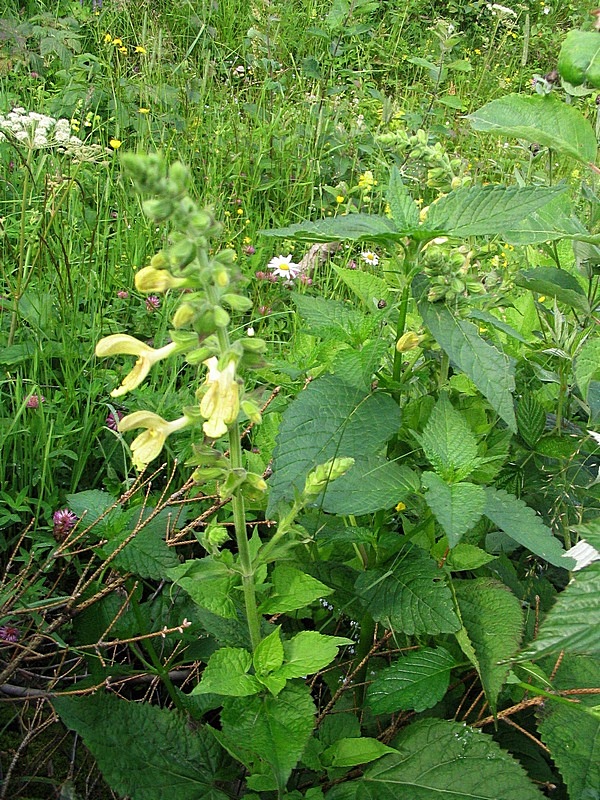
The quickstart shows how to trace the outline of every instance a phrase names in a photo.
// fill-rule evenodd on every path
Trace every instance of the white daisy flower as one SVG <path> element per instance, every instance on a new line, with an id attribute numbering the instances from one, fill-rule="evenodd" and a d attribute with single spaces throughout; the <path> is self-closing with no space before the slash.
<path id="1" fill-rule="evenodd" d="M 286 256 L 278 256 L 271 259 L 267 266 L 267 269 L 271 270 L 275 276 L 284 278 L 289 281 L 295 279 L 301 271 L 301 268 L 297 264 L 293 262 L 291 253 Z"/>
<path id="2" fill-rule="evenodd" d="M 361 253 L 361 257 L 366 264 L 373 266 L 377 266 L 379 262 L 379 258 L 378 255 L 370 251 L 366 251 Z"/>

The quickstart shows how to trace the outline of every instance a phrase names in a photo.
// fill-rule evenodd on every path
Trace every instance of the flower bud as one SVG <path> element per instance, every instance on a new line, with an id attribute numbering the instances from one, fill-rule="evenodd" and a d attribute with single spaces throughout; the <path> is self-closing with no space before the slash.
<path id="1" fill-rule="evenodd" d="M 182 269 L 194 260 L 196 256 L 196 248 L 195 244 L 187 239 L 184 239 L 170 246 L 167 251 L 167 255 L 170 266 L 176 269 Z"/>
<path id="2" fill-rule="evenodd" d="M 317 496 L 327 487 L 328 483 L 344 475 L 354 465 L 354 459 L 350 457 L 337 457 L 315 467 L 309 474 L 306 479 L 303 495 L 307 501 L 313 499 Z"/>
<path id="3" fill-rule="evenodd" d="M 253 401 L 249 399 L 246 399 L 241 402 L 241 407 L 244 412 L 248 417 L 250 421 L 255 424 L 260 424 L 262 420 L 262 415 L 260 409 L 257 404 Z"/>
<path id="4" fill-rule="evenodd" d="M 219 306 L 215 306 L 213 310 L 214 320 L 216 327 L 226 327 L 230 321 L 230 317 L 228 313 L 223 308 Z"/>
<path id="5" fill-rule="evenodd" d="M 420 338 L 416 333 L 409 331 L 403 334 L 399 339 L 396 344 L 396 350 L 401 353 L 406 352 L 415 348 L 419 345 Z"/>
<path id="6" fill-rule="evenodd" d="M 181 328 L 191 323 L 195 318 L 197 312 L 191 304 L 187 303 L 183 303 L 176 311 L 172 319 L 172 323 L 175 328 Z"/>
<path id="7" fill-rule="evenodd" d="M 173 288 L 177 288 L 186 284 L 186 279 L 180 278 L 175 278 L 168 270 L 156 269 L 151 266 L 147 266 L 135 274 L 135 285 L 138 290 L 142 292 L 165 292 Z"/>
<path id="8" fill-rule="evenodd" d="M 169 218 L 173 212 L 174 208 L 172 201 L 168 199 L 151 199 L 143 202 L 142 206 L 144 214 L 153 220 L 158 222 L 163 221 Z"/>
<path id="9" fill-rule="evenodd" d="M 253 304 L 250 298 L 244 296 L 231 293 L 228 293 L 223 295 L 221 299 L 223 303 L 230 307 L 232 310 L 240 312 L 245 312 L 251 309 Z"/>

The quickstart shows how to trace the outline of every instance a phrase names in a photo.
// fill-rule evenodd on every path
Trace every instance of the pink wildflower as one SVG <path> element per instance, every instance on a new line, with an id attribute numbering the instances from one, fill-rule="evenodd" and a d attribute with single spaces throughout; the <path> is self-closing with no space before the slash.
<path id="1" fill-rule="evenodd" d="M 105 423 L 108 428 L 113 431 L 117 431 L 119 422 L 124 416 L 124 412 L 118 410 L 108 412 Z"/>
<path id="2" fill-rule="evenodd" d="M 61 509 L 53 513 L 53 534 L 58 541 L 64 540 L 69 533 L 74 527 L 78 521 L 78 517 L 68 509 Z"/>
<path id="3" fill-rule="evenodd" d="M 153 312 L 159 309 L 161 303 L 159 298 L 155 295 L 151 295 L 146 298 L 145 304 L 146 302 L 146 307 L 149 312 Z"/>
<path id="4" fill-rule="evenodd" d="M 117 297 L 120 299 L 127 299 L 129 296 L 129 292 L 125 290 L 121 290 L 117 292 Z"/>
<path id="5" fill-rule="evenodd" d="M 46 398 L 40 394 L 32 394 L 27 398 L 26 403 L 27 408 L 37 409 L 41 403 L 45 402 Z"/>
<path id="6" fill-rule="evenodd" d="M 12 643 L 16 643 L 19 639 L 20 634 L 19 629 L 11 625 L 5 625 L 0 627 L 0 641 Z"/>

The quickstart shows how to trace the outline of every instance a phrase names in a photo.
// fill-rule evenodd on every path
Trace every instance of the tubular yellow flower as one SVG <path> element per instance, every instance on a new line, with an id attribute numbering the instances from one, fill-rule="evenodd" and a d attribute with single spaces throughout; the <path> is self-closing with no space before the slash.
<path id="1" fill-rule="evenodd" d="M 142 470 L 159 455 L 168 436 L 172 433 L 182 429 L 190 424 L 190 420 L 185 416 L 169 422 L 153 412 L 145 411 L 138 411 L 124 417 L 118 424 L 118 431 L 123 432 L 142 427 L 146 430 L 139 434 L 131 444 L 132 460 L 137 469 Z"/>
<path id="2" fill-rule="evenodd" d="M 236 370 L 235 362 L 230 361 L 222 371 L 218 369 L 218 359 L 214 356 L 203 362 L 208 368 L 205 384 L 207 388 L 200 405 L 200 411 L 205 420 L 203 424 L 203 430 L 208 437 L 215 439 L 220 437 L 227 433 L 228 426 L 235 422 L 238 416 L 240 407 L 239 388 L 235 375 Z"/>
<path id="3" fill-rule="evenodd" d="M 155 349 L 129 335 L 123 334 L 114 334 L 102 339 L 97 343 L 95 351 L 97 357 L 103 357 L 121 354 L 139 356 L 132 370 L 124 379 L 121 386 L 111 392 L 111 396 L 118 397 L 132 390 L 142 383 L 148 374 L 153 364 L 169 356 L 178 349 L 178 344 L 172 342 L 159 349 Z"/>
<path id="4" fill-rule="evenodd" d="M 184 278 L 177 278 L 171 274 L 168 270 L 163 270 L 148 266 L 136 273 L 135 278 L 135 285 L 138 290 L 144 292 L 165 292 L 170 289 L 185 286 L 188 281 Z"/>
<path id="5" fill-rule="evenodd" d="M 396 344 L 396 350 L 399 352 L 406 352 L 415 348 L 419 345 L 421 338 L 415 333 L 411 331 L 407 331 L 399 338 Z"/>

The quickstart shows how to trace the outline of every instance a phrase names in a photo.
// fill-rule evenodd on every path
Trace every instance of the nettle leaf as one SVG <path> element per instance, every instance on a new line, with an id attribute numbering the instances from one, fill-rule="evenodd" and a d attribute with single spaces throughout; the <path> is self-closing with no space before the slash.
<path id="1" fill-rule="evenodd" d="M 458 238 L 499 235 L 519 225 L 525 217 L 544 206 L 566 190 L 564 186 L 552 187 L 505 187 L 496 185 L 464 187 L 453 191 L 431 204 L 424 222 L 419 229 L 419 238 L 425 233 L 431 236 L 443 234 Z"/>
<path id="2" fill-rule="evenodd" d="M 529 96 L 510 94 L 487 104 L 467 117 L 475 130 L 490 132 L 510 136 L 548 147 L 585 163 L 595 162 L 597 149 L 596 137 L 592 125 L 572 106 L 567 105 L 553 95 L 541 96 Z"/>
<path id="3" fill-rule="evenodd" d="M 52 703 L 65 725 L 79 734 L 97 762 L 104 777 L 113 790 L 134 800 L 162 800 L 166 797 L 175 797 L 179 800 L 196 800 L 200 797 L 210 800 L 227 800 L 227 795 L 215 788 L 214 781 L 221 762 L 221 749 L 208 728 L 202 727 L 192 731 L 184 718 L 177 712 L 159 708 L 148 703 L 127 702 L 112 695 L 98 693 L 91 696 L 53 698 Z"/>
<path id="4" fill-rule="evenodd" d="M 375 714 L 393 713 L 402 710 L 412 710 L 420 712 L 433 707 L 444 697 L 449 685 L 450 673 L 456 662 L 451 654 L 442 647 L 422 649 L 400 657 L 389 667 L 382 669 L 370 685 L 367 694 L 367 704 Z"/>
<path id="5" fill-rule="evenodd" d="M 462 415 L 454 409 L 447 395 L 442 393 L 431 413 L 422 434 L 415 434 L 424 451 L 426 456 L 438 474 L 447 481 L 459 481 L 471 473 L 479 463 L 477 456 L 477 441 L 468 424 Z"/>
<path id="6" fill-rule="evenodd" d="M 211 655 L 202 675 L 200 683 L 193 689 L 192 694 L 204 694 L 211 693 L 237 697 L 253 695 L 261 690 L 261 684 L 254 676 L 247 674 L 252 666 L 252 657 L 246 649 L 225 647 L 218 650 Z"/>
<path id="7" fill-rule="evenodd" d="M 542 800 L 543 795 L 529 780 L 523 768 L 488 735 L 457 722 L 437 719 L 423 719 L 405 728 L 392 744 L 398 749 L 398 754 L 388 754 L 367 769 L 361 779 L 335 787 L 327 793 L 326 800 Z"/>
<path id="8" fill-rule="evenodd" d="M 491 578 L 483 578 L 474 580 L 453 582 L 464 627 L 476 657 L 475 666 L 478 672 L 492 712 L 496 712 L 497 698 L 508 674 L 510 666 L 507 662 L 516 652 L 520 643 L 524 621 L 520 602 L 505 585 Z"/>
<path id="9" fill-rule="evenodd" d="M 382 393 L 369 394 L 358 387 L 347 384 L 339 375 L 326 375 L 312 382 L 289 406 L 283 416 L 274 453 L 273 475 L 270 480 L 270 494 L 267 515 L 273 516 L 281 500 L 292 501 L 295 492 L 302 492 L 308 471 L 334 457 L 354 457 L 355 464 L 346 475 L 351 475 L 354 469 L 360 469 L 361 462 L 382 449 L 385 443 L 398 429 L 401 417 L 399 407 L 390 396 Z"/>
<path id="10" fill-rule="evenodd" d="M 481 517 L 485 506 L 485 493 L 483 487 L 467 482 L 461 482 L 448 485 L 436 473 L 427 472 L 422 475 L 423 486 L 428 490 L 425 496 L 425 500 L 447 537 L 450 548 L 456 547 L 463 535 L 474 526 Z"/>
<path id="11" fill-rule="evenodd" d="M 384 279 L 370 273 L 338 267 L 334 265 L 334 269 L 337 274 L 350 290 L 370 309 L 377 308 L 377 304 L 381 299 L 387 303 L 393 301 L 393 295 L 388 285 Z"/>
<path id="12" fill-rule="evenodd" d="M 384 744 L 373 738 L 367 737 L 359 737 L 357 738 L 342 738 L 326 749 L 323 755 L 323 761 L 327 766 L 336 767 L 350 767 L 371 762 L 388 753 L 397 753 L 395 749 Z"/>
<path id="13" fill-rule="evenodd" d="M 240 582 L 239 574 L 231 571 L 223 562 L 209 556 L 202 559 L 191 559 L 178 566 L 167 571 L 167 576 L 176 584 L 182 587 L 190 596 L 195 603 L 213 613 L 228 619 L 235 619 L 237 615 L 236 606 L 233 600 L 233 591 Z"/>
<path id="14" fill-rule="evenodd" d="M 591 382 L 600 380 L 600 339 L 589 339 L 583 346 L 579 352 L 575 361 L 574 368 L 574 374 L 577 385 L 584 399 L 587 400 L 589 387 Z"/>
<path id="15" fill-rule="evenodd" d="M 516 284 L 522 287 L 538 293 L 551 296 L 571 307 L 590 314 L 590 307 L 587 296 L 583 289 L 575 277 L 566 271 L 551 267 L 537 267 L 531 269 L 520 271 L 515 278 Z"/>
<path id="16" fill-rule="evenodd" d="M 555 604 L 542 623 L 537 638 L 524 652 L 519 655 L 519 661 L 547 654 L 555 654 L 562 650 L 583 655 L 600 656 L 600 563 L 596 562 L 579 571 L 564 591 L 560 593 Z"/>
<path id="17" fill-rule="evenodd" d="M 558 768 L 569 790 L 569 797 L 593 800 L 598 797 L 598 788 L 600 784 L 600 715 L 589 713 L 590 708 L 597 704 L 597 695 L 584 695 L 577 696 L 578 704 L 569 705 L 548 701 L 538 715 L 538 729 L 542 740 L 550 750 L 552 759 Z M 593 689 L 600 686 L 600 666 L 597 659 L 566 654 L 553 683 L 556 689 L 588 688 Z"/>
<path id="18" fill-rule="evenodd" d="M 544 524 L 539 516 L 521 500 L 503 490 L 488 486 L 485 490 L 486 496 L 486 505 L 483 513 L 501 530 L 521 545 L 555 566 L 570 569 L 575 565 L 573 558 L 564 558 L 565 552 L 561 544 L 548 527 Z"/>
<path id="19" fill-rule="evenodd" d="M 461 571 L 471 571 L 495 560 L 496 557 L 488 553 L 480 548 L 470 544 L 461 542 L 447 553 L 445 564 L 448 569 L 452 572 Z M 443 540 L 439 544 L 445 548 Z M 440 558 L 445 554 L 442 551 Z"/>
<path id="20" fill-rule="evenodd" d="M 272 585 L 270 596 L 261 605 L 260 610 L 261 614 L 269 614 L 284 613 L 298 609 L 303 608 L 319 598 L 332 594 L 333 590 L 311 576 L 288 564 L 280 564 L 273 569 L 270 578 Z"/>
<path id="21" fill-rule="evenodd" d="M 506 230 L 502 236 L 505 242 L 518 246 L 547 242 L 562 238 L 579 239 L 587 240 L 591 236 L 579 219 L 573 215 L 572 209 L 569 197 L 565 194 L 559 196 L 541 208 L 529 214 L 510 230 Z"/>
<path id="22" fill-rule="evenodd" d="M 519 434 L 523 440 L 529 447 L 533 448 L 544 433 L 546 421 L 546 413 L 540 402 L 531 394 L 525 394 L 518 402 L 516 416 Z"/>
<path id="23" fill-rule="evenodd" d="M 419 209 L 403 183 L 399 170 L 395 166 L 390 169 L 390 176 L 386 200 L 389 206 L 393 220 L 399 230 L 403 230 L 408 232 L 414 230 L 419 224 Z"/>
<path id="24" fill-rule="evenodd" d="M 283 644 L 284 652 L 284 662 L 282 667 L 277 671 L 277 675 L 286 678 L 304 677 L 319 671 L 329 665 L 336 658 L 339 646 L 353 645 L 354 641 L 345 637 L 327 636 L 314 631 L 302 631 Z"/>
<path id="25" fill-rule="evenodd" d="M 350 514 L 360 516 L 395 506 L 398 502 L 406 500 L 411 493 L 419 490 L 420 486 L 418 475 L 407 466 L 401 466 L 394 462 L 387 461 L 383 456 L 372 456 L 363 459 L 344 475 L 328 486 L 323 497 L 322 506 L 326 512 L 343 516 Z"/>
<path id="26" fill-rule="evenodd" d="M 276 626 L 278 627 L 268 636 L 260 641 L 255 650 L 252 658 L 254 667 L 257 674 L 266 675 L 280 667 L 283 663 L 284 651 L 280 633 L 280 626 Z"/>
<path id="27" fill-rule="evenodd" d="M 514 377 L 514 369 L 507 356 L 483 339 L 474 325 L 466 321 L 457 319 L 443 303 L 420 302 L 419 311 L 425 324 L 442 349 L 447 353 L 451 361 L 472 380 L 474 384 L 512 431 L 516 433 L 516 424 L 513 405 Z"/>
<path id="28" fill-rule="evenodd" d="M 365 322 L 365 315 L 349 304 L 327 298 L 307 295 L 294 295 L 293 299 L 300 315 L 309 325 L 311 334 L 318 335 L 324 338 L 335 337 L 338 341 L 351 343 L 357 336 Z"/>
<path id="29" fill-rule="evenodd" d="M 344 381 L 365 391 L 370 390 L 374 375 L 380 368 L 388 351 L 388 343 L 383 339 L 377 339 L 366 343 L 359 349 L 348 347 L 337 352 L 333 359 L 331 366 L 332 372 L 343 377 Z"/>
<path id="30" fill-rule="evenodd" d="M 593 88 L 600 88 L 600 42 L 596 31 L 571 30 L 567 34 L 560 51 L 558 63 L 558 70 L 562 78 L 574 86 L 585 84 Z"/>
<path id="31" fill-rule="evenodd" d="M 301 683 L 287 685 L 277 697 L 270 695 L 240 699 L 229 698 L 225 700 L 221 716 L 221 731 L 215 731 L 215 735 L 224 747 L 250 770 L 251 776 L 248 780 L 249 788 L 257 790 L 276 790 L 283 791 L 292 770 L 300 758 L 313 729 L 316 710 L 308 687 Z"/>
<path id="32" fill-rule="evenodd" d="M 140 528 L 134 537 L 115 558 L 112 563 L 116 569 L 133 573 L 141 577 L 159 580 L 165 577 L 169 569 L 176 567 L 179 563 L 177 555 L 173 548 L 168 547 L 165 538 L 172 512 L 168 509 L 164 509 L 149 522 L 145 522 L 149 515 L 153 513 L 153 509 L 145 508 L 142 516 L 137 509 L 132 513 L 127 513 L 128 523 L 128 530 L 120 532 L 117 536 L 112 538 L 100 548 L 105 557 L 113 553 L 132 532 L 129 528 L 133 525 Z"/>
<path id="33" fill-rule="evenodd" d="M 459 629 L 460 624 L 455 612 L 451 592 L 445 581 L 444 574 L 427 554 L 415 545 L 403 551 L 392 568 L 367 570 L 359 575 L 354 588 L 361 603 L 376 621 L 382 623 L 386 628 L 411 635 L 449 633 Z"/>
<path id="34" fill-rule="evenodd" d="M 386 217 L 382 216 L 357 213 L 311 222 L 307 221 L 281 228 L 261 231 L 263 235 L 314 243 L 337 241 L 372 241 L 383 242 L 396 241 L 404 237 L 405 233 L 398 230 L 394 222 Z"/>

